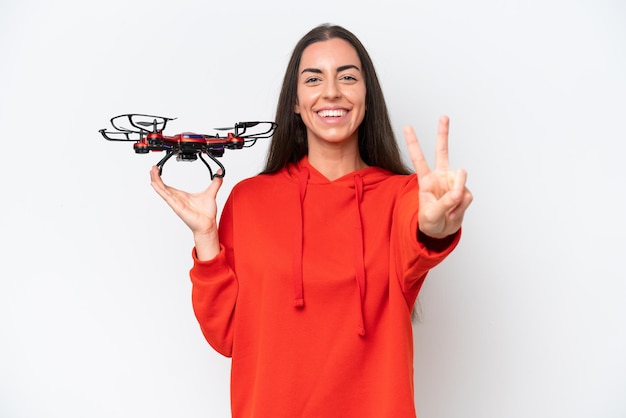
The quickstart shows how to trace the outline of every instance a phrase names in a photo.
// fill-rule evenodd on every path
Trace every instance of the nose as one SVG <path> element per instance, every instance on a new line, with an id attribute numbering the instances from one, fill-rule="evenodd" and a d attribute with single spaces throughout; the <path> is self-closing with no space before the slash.
<path id="1" fill-rule="evenodd" d="M 326 81 L 326 82 L 324 86 L 324 90 L 323 92 L 324 98 L 331 99 L 338 98 L 341 94 L 341 93 L 337 80 L 331 78 Z"/>

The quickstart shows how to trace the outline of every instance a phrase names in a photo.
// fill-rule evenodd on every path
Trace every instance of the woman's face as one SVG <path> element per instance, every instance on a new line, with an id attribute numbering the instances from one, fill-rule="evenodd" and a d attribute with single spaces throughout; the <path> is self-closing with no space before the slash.
<path id="1" fill-rule="evenodd" d="M 342 39 L 335 38 L 311 44 L 303 51 L 298 72 L 297 99 L 294 112 L 300 114 L 307 129 L 307 139 L 310 147 L 317 143 L 351 144 L 358 146 L 358 128 L 364 118 L 366 107 L 366 87 L 359 57 L 353 46 Z"/>

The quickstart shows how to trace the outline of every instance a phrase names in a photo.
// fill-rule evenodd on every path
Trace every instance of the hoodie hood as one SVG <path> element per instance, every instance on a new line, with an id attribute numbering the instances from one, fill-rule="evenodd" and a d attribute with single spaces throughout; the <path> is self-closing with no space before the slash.
<path id="1" fill-rule="evenodd" d="M 301 161 L 288 167 L 286 173 L 297 186 L 297 194 L 296 225 L 294 225 L 293 281 L 294 293 L 294 307 L 302 309 L 305 305 L 305 293 L 303 275 L 304 225 L 304 203 L 307 195 L 307 191 L 310 185 L 346 188 L 353 195 L 352 210 L 354 221 L 353 235 L 355 250 L 354 266 L 355 288 L 355 298 L 357 298 L 359 310 L 358 314 L 359 322 L 356 326 L 357 331 L 360 336 L 365 336 L 364 306 L 366 291 L 366 277 L 364 245 L 363 224 L 361 205 L 364 195 L 368 189 L 389 177 L 392 173 L 377 167 L 369 167 L 355 171 L 333 181 L 329 180 L 309 163 L 306 155 Z"/>

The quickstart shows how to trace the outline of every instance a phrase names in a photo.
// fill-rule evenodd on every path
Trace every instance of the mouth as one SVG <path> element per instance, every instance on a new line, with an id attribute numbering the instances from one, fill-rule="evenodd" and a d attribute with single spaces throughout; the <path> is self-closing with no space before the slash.
<path id="1" fill-rule="evenodd" d="M 334 117 L 342 117 L 346 115 L 348 113 L 347 110 L 341 109 L 329 109 L 325 110 L 321 110 L 317 112 L 318 116 L 319 116 L 323 118 Z"/>

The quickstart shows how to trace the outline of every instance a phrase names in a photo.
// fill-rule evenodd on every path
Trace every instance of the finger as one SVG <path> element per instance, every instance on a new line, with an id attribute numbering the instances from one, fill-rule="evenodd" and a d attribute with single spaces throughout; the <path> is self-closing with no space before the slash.
<path id="1" fill-rule="evenodd" d="M 444 193 L 435 201 L 433 203 L 431 215 L 443 216 L 444 214 L 452 211 L 463 202 L 466 191 L 465 184 L 467 176 L 465 170 L 457 170 L 453 172 L 448 172 L 448 179 L 449 189 Z"/>
<path id="2" fill-rule="evenodd" d="M 223 183 L 223 177 L 217 176 L 215 176 L 206 190 L 206 191 L 211 199 L 215 200 L 217 195 L 217 194 Z M 220 171 L 218 171 L 219 175 Z"/>
<path id="3" fill-rule="evenodd" d="M 445 215 L 454 211 L 462 204 L 463 200 L 463 195 L 458 195 L 453 189 L 443 195 L 433 206 L 434 213 L 440 216 L 445 216 Z"/>
<path id="4" fill-rule="evenodd" d="M 462 169 L 458 169 L 460 170 L 455 170 L 454 175 L 454 179 L 452 184 L 451 191 L 455 198 L 460 201 L 462 198 L 466 190 L 467 172 Z"/>
<path id="5" fill-rule="evenodd" d="M 452 190 L 450 191 L 452 199 L 456 200 L 459 204 L 450 211 L 450 219 L 458 221 L 462 220 L 463 215 L 465 211 L 469 206 L 473 200 L 473 196 L 464 184 L 466 184 L 467 174 L 465 170 L 457 170 Z"/>
<path id="6" fill-rule="evenodd" d="M 462 221 L 465 212 L 470 205 L 473 199 L 473 196 L 467 189 L 463 196 L 461 203 L 455 208 L 450 212 L 450 218 L 457 221 Z"/>
<path id="7" fill-rule="evenodd" d="M 152 166 L 150 172 L 150 176 L 152 184 L 153 183 L 157 182 L 157 179 L 160 180 L 160 177 L 158 173 L 158 167 L 156 166 Z M 162 183 L 162 180 L 161 181 Z"/>
<path id="8" fill-rule="evenodd" d="M 439 120 L 437 135 L 436 147 L 435 154 L 435 170 L 447 171 L 449 167 L 448 145 L 449 123 L 449 118 L 446 116 L 442 116 Z"/>
<path id="9" fill-rule="evenodd" d="M 156 166 L 152 166 L 150 173 L 151 185 L 155 190 L 164 188 L 164 184 L 161 178 L 158 173 L 158 169 Z"/>
<path id="10" fill-rule="evenodd" d="M 170 204 L 171 193 L 170 189 L 163 181 L 158 171 L 158 167 L 153 166 L 150 172 L 151 185 L 156 192 L 165 200 Z"/>
<path id="11" fill-rule="evenodd" d="M 404 134 L 406 143 L 410 158 L 412 162 L 415 169 L 416 173 L 419 177 L 427 175 L 431 171 L 425 158 L 423 152 L 419 143 L 416 135 L 412 126 L 406 126 L 404 129 Z"/>

